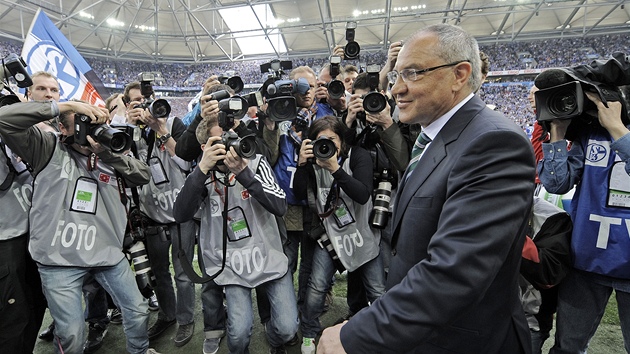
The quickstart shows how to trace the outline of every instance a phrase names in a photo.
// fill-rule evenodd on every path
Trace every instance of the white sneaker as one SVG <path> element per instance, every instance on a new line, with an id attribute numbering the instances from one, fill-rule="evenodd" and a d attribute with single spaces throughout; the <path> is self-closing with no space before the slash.
<path id="1" fill-rule="evenodd" d="M 146 354 L 161 354 L 155 350 L 156 349 L 150 348 L 146 351 Z"/>
<path id="2" fill-rule="evenodd" d="M 316 349 L 315 340 L 314 338 L 303 338 L 303 341 L 301 347 L 301 354 L 314 354 L 316 353 Z"/>

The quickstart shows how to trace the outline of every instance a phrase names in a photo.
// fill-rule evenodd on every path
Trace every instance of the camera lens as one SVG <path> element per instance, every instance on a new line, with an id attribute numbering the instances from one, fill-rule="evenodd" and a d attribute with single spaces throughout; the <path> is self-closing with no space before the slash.
<path id="1" fill-rule="evenodd" d="M 360 46 L 357 42 L 353 41 L 349 41 L 344 48 L 344 59 L 349 60 L 353 60 L 358 58 L 360 51 Z"/>
<path id="2" fill-rule="evenodd" d="M 239 155 L 244 158 L 250 158 L 255 155 L 256 145 L 255 136 L 247 136 L 242 138 L 237 141 L 235 149 Z"/>
<path id="3" fill-rule="evenodd" d="M 387 102 L 385 96 L 378 92 L 369 92 L 363 99 L 363 107 L 366 112 L 373 113 L 378 113 L 384 110 L 386 107 Z"/>
<path id="4" fill-rule="evenodd" d="M 279 97 L 268 100 L 268 108 L 267 112 L 271 120 L 276 121 L 282 121 L 291 120 L 295 118 L 297 109 L 296 102 L 294 97 Z"/>
<path id="5" fill-rule="evenodd" d="M 132 140 L 130 136 L 126 133 L 117 129 L 112 128 L 106 125 L 97 125 L 90 134 L 98 142 L 113 152 L 121 152 L 130 148 Z"/>
<path id="6" fill-rule="evenodd" d="M 548 106 L 550 111 L 554 116 L 561 117 L 565 116 L 570 115 L 578 108 L 578 101 L 574 91 L 562 90 L 557 93 L 553 95 L 549 98 Z"/>
<path id="7" fill-rule="evenodd" d="M 242 80 L 239 76 L 234 76 L 227 79 L 227 85 L 234 90 L 235 93 L 239 93 L 243 90 L 244 86 L 244 84 Z"/>
<path id="8" fill-rule="evenodd" d="M 330 97 L 330 98 L 337 99 L 341 98 L 345 93 L 345 87 L 343 82 L 339 80 L 332 80 L 328 85 L 328 93 Z"/>
<path id="9" fill-rule="evenodd" d="M 313 153 L 317 159 L 325 160 L 328 159 L 334 155 L 336 151 L 336 147 L 333 141 L 326 137 L 322 136 L 313 142 Z"/>
<path id="10" fill-rule="evenodd" d="M 151 115 L 156 118 L 162 118 L 166 117 L 170 114 L 171 110 L 171 108 L 169 104 L 166 100 L 162 99 L 158 99 L 151 103 L 151 104 L 149 108 Z"/>

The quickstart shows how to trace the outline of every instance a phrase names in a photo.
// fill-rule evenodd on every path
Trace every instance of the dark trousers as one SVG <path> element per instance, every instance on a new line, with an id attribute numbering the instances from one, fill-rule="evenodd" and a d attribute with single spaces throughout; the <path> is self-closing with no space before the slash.
<path id="1" fill-rule="evenodd" d="M 28 234 L 8 240 L 0 241 L 0 347 L 2 352 L 9 353 L 31 353 L 34 348 L 38 331 L 41 326 L 46 307 L 46 300 L 42 291 L 40 278 L 36 263 L 32 259 L 28 251 Z"/>

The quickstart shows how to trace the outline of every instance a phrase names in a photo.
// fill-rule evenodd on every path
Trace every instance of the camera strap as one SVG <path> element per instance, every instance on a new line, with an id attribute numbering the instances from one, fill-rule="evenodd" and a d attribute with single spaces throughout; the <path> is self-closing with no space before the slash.
<path id="1" fill-rule="evenodd" d="M 202 249 L 199 244 L 197 248 L 198 254 L 197 256 L 200 268 L 203 275 L 199 276 L 192 267 L 192 263 L 187 256 L 185 251 L 181 246 L 182 244 L 180 226 L 181 225 L 177 224 L 179 244 L 179 248 L 177 256 L 185 273 L 193 283 L 205 283 L 213 280 L 222 273 L 225 268 L 227 252 L 228 230 L 227 220 L 228 210 L 228 204 L 227 191 L 229 187 L 229 174 L 225 174 L 225 184 L 226 196 L 222 216 L 223 225 L 222 258 L 221 267 L 217 272 L 212 275 L 207 275 L 205 271 L 205 265 L 203 259 Z"/>
<path id="2" fill-rule="evenodd" d="M 5 144 L 1 142 L 0 143 L 0 150 L 1 148 L 3 154 L 5 155 L 7 164 L 9 170 L 7 175 L 5 179 L 0 185 L 0 191 L 4 191 L 8 189 L 11 185 L 12 184 L 15 177 L 18 173 L 17 172 L 11 161 L 11 160 L 6 151 Z"/>

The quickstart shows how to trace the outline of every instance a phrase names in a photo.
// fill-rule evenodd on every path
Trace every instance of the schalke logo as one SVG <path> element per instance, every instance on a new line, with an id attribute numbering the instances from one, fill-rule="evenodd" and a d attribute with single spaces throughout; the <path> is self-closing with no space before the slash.
<path id="1" fill-rule="evenodd" d="M 81 85 L 81 75 L 68 57 L 51 41 L 43 41 L 37 40 L 37 43 L 30 50 L 27 55 L 26 61 L 29 63 L 40 64 L 44 64 L 43 71 L 49 72 L 57 77 L 60 87 L 60 95 L 63 101 L 73 97 L 82 95 L 76 93 Z M 31 66 L 27 66 L 30 75 L 31 73 Z"/>
<path id="2" fill-rule="evenodd" d="M 587 146 L 587 148 L 586 159 L 591 162 L 598 162 L 605 158 L 607 154 L 607 150 L 603 145 L 596 143 L 592 143 Z"/>

